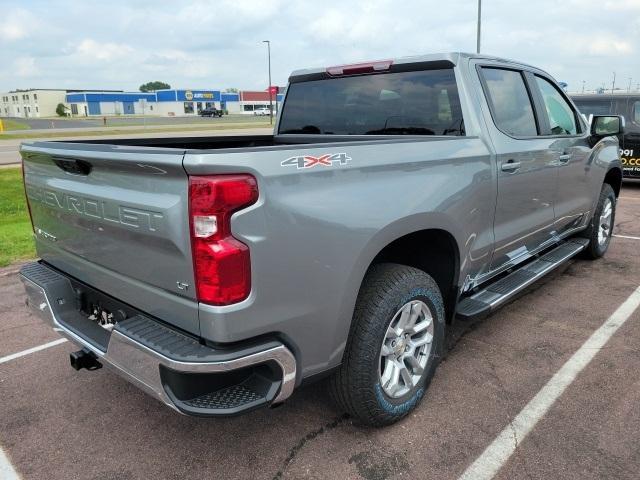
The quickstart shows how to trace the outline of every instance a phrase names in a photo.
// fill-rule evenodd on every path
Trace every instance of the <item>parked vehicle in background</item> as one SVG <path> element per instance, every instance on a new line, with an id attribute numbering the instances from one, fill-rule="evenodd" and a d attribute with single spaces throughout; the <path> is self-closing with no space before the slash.
<path id="1" fill-rule="evenodd" d="M 256 106 L 253 111 L 254 116 L 268 116 L 270 115 L 270 111 L 269 107 L 263 106 Z"/>
<path id="2" fill-rule="evenodd" d="M 619 115 L 625 118 L 625 132 L 619 136 L 621 158 L 624 176 L 631 178 L 640 178 L 640 94 L 577 94 L 572 96 L 573 101 L 581 112 L 586 115 Z"/>
<path id="3" fill-rule="evenodd" d="M 330 392 L 338 405 L 363 423 L 387 426 L 408 414 L 421 401 L 445 349 L 447 333 L 455 321 L 470 322 L 487 316 L 547 273 L 579 253 L 592 260 L 605 254 L 609 245 L 622 176 L 616 137 L 623 130 L 620 116 L 596 116 L 589 127 L 557 83 L 546 72 L 521 63 L 484 56 L 454 53 L 296 71 L 292 74 L 274 134 L 256 136 L 24 142 L 21 148 L 25 186 L 40 262 L 25 265 L 20 272 L 34 313 L 82 348 L 70 357 L 76 369 L 107 365 L 180 413 L 204 416 L 230 415 L 285 401 L 302 382 L 330 376 Z"/>
<path id="4" fill-rule="evenodd" d="M 220 117 L 220 119 L 223 115 L 223 111 L 215 108 L 210 108 L 212 109 L 206 109 L 201 111 L 200 116 L 205 117 Z"/>

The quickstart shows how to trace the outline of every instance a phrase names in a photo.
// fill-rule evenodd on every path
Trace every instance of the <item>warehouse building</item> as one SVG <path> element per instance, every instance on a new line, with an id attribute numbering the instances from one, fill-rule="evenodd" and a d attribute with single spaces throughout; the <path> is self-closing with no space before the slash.
<path id="1" fill-rule="evenodd" d="M 18 90 L 4 93 L 0 93 L 0 117 L 17 117 L 21 118 L 40 117 L 48 117 L 56 115 L 56 108 L 58 104 L 65 103 L 65 97 L 68 91 L 66 90 L 31 89 L 27 90 Z"/>
<path id="2" fill-rule="evenodd" d="M 129 92 L 92 92 L 72 93 L 66 94 L 66 100 L 72 116 L 146 115 L 163 116 L 198 116 L 203 110 L 215 108 L 233 114 L 252 114 L 257 106 L 269 106 L 269 93 L 264 91 L 223 92 L 219 90 L 193 89 L 167 89 L 157 91 L 153 93 Z M 277 94 L 277 102 L 283 100 L 283 94 Z"/>
<path id="3" fill-rule="evenodd" d="M 77 92 L 66 94 L 66 101 L 70 110 L 71 116 L 90 116 L 135 115 L 155 114 L 154 110 L 154 106 L 156 102 L 156 97 L 155 93 L 130 92 Z"/>

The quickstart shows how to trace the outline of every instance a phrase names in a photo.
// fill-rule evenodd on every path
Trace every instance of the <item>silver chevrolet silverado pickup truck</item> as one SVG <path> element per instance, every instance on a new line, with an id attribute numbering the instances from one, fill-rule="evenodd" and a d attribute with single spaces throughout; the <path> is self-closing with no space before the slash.
<path id="1" fill-rule="evenodd" d="M 557 83 L 545 71 L 520 63 L 491 57 L 454 53 L 296 71 L 292 75 L 273 135 L 181 138 L 27 142 L 21 146 L 25 187 L 40 261 L 24 266 L 21 275 L 33 312 L 81 348 L 70 356 L 75 369 L 109 367 L 179 412 L 203 416 L 230 415 L 285 401 L 302 382 L 326 377 L 337 405 L 367 425 L 386 425 L 403 417 L 419 403 L 443 354 L 453 324 L 483 318 L 577 253 L 594 260 L 608 249 L 622 174 L 616 136 L 624 129 L 621 117 L 600 115 L 587 124 Z"/>

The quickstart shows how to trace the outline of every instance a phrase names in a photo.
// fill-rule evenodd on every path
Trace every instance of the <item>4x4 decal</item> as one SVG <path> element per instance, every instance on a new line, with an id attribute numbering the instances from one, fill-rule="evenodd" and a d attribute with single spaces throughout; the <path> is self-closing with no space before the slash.
<path id="1" fill-rule="evenodd" d="M 345 153 L 336 153 L 334 154 L 327 154 L 317 157 L 309 155 L 291 157 L 281 162 L 281 166 L 296 166 L 297 169 L 311 168 L 317 166 L 332 166 L 336 161 L 338 165 L 345 165 L 352 159 Z"/>

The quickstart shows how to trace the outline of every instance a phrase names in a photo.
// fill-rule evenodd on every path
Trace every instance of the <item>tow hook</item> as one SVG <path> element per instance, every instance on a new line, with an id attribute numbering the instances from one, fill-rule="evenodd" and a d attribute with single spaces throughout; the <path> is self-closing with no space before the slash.
<path id="1" fill-rule="evenodd" d="M 72 367 L 76 370 L 80 370 L 84 368 L 88 370 L 96 370 L 102 368 L 102 364 L 99 362 L 94 354 L 88 350 L 84 349 L 78 351 L 70 353 L 70 362 Z"/>

